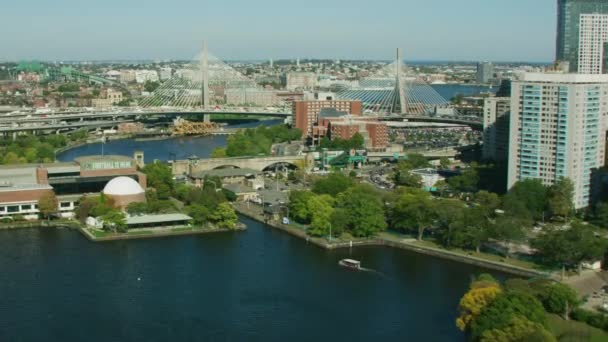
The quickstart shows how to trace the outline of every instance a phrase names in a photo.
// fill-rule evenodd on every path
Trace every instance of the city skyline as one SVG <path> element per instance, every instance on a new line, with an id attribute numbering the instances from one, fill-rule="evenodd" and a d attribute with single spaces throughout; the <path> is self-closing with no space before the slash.
<path id="1" fill-rule="evenodd" d="M 202 39 L 209 40 L 210 52 L 226 60 L 248 60 L 310 58 L 374 59 L 391 59 L 395 47 L 403 47 L 405 60 L 430 61 L 468 61 L 485 60 L 503 62 L 553 62 L 555 49 L 556 5 L 555 0 L 543 0 L 532 3 L 522 0 L 490 4 L 486 1 L 466 0 L 456 3 L 433 0 L 422 3 L 411 0 L 395 3 L 387 0 L 376 2 L 378 16 L 372 16 L 361 1 L 325 3 L 317 0 L 310 1 L 295 10 L 286 8 L 284 3 L 273 0 L 253 3 L 237 1 L 230 7 L 217 3 L 202 3 L 186 0 L 175 1 L 170 8 L 158 1 L 121 3 L 111 0 L 98 4 L 84 4 L 70 0 L 57 1 L 51 5 L 41 1 L 31 0 L 5 5 L 0 17 L 0 28 L 4 32 L 2 61 L 27 59 L 50 60 L 142 60 L 189 59 L 199 51 Z"/>

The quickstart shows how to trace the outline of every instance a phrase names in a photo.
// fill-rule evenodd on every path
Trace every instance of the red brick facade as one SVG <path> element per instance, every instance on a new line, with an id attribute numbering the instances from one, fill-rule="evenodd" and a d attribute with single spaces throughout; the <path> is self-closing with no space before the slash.
<path id="1" fill-rule="evenodd" d="M 332 108 L 345 113 L 357 116 L 362 116 L 362 101 L 339 100 L 316 101 L 294 101 L 292 107 L 294 118 L 293 122 L 295 127 L 301 129 L 303 133 L 303 137 L 312 136 L 313 134 L 313 126 L 317 125 L 319 112 L 325 108 Z"/>

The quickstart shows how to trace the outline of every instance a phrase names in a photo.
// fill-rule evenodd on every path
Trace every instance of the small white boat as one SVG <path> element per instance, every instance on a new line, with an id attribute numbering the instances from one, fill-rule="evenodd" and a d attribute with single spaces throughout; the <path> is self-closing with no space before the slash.
<path id="1" fill-rule="evenodd" d="M 356 260 L 350 259 L 341 259 L 338 264 L 341 266 L 355 270 L 361 270 L 361 262 Z"/>

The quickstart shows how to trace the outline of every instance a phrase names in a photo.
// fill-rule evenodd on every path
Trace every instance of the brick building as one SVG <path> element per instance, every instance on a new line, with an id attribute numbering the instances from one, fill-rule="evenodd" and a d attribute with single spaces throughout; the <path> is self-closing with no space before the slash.
<path id="1" fill-rule="evenodd" d="M 361 101 L 341 100 L 330 100 L 326 101 L 293 101 L 293 122 L 295 127 L 301 129 L 303 133 L 303 137 L 313 137 L 313 127 L 319 120 L 319 114 L 323 109 L 330 108 L 342 113 L 360 116 L 362 115 L 362 105 Z"/>
<path id="2" fill-rule="evenodd" d="M 121 156 L 91 156 L 78 158 L 74 162 L 62 163 L 8 165 L 0 166 L 0 218 L 21 215 L 28 219 L 35 219 L 39 215 L 38 202 L 44 194 L 53 193 L 58 197 L 58 213 L 64 217 L 70 217 L 77 206 L 77 202 L 82 195 L 89 193 L 100 193 L 109 182 L 116 177 L 128 177 L 138 182 L 144 190 L 147 182 L 145 174 L 137 171 L 135 160 L 131 157 Z"/>

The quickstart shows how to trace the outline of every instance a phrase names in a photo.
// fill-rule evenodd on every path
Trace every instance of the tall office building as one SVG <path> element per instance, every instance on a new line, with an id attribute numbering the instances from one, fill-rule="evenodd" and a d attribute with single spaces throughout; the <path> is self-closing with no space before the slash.
<path id="1" fill-rule="evenodd" d="M 605 50 L 608 39 L 608 14 L 580 14 L 579 47 L 578 72 L 586 74 L 598 74 L 605 73 Z"/>
<path id="2" fill-rule="evenodd" d="M 558 16 L 557 31 L 556 54 L 556 60 L 559 62 L 567 62 L 569 65 L 569 69 L 572 73 L 578 71 L 579 46 L 581 14 L 608 14 L 608 1 L 604 0 L 558 0 Z"/>
<path id="3" fill-rule="evenodd" d="M 487 62 L 477 63 L 477 70 L 476 77 L 477 83 L 484 84 L 489 83 L 490 81 L 493 77 L 494 71 L 494 67 L 492 63 Z"/>
<path id="4" fill-rule="evenodd" d="M 608 75 L 530 73 L 524 74 L 512 83 L 508 172 L 508 188 L 512 187 L 517 181 L 528 179 L 538 179 L 548 186 L 565 176 L 574 182 L 574 195 L 573 202 L 576 208 L 588 207 L 591 194 L 591 186 L 592 172 L 604 165 L 606 131 L 605 125 L 608 106 L 604 99 L 608 94 Z"/>
<path id="5" fill-rule="evenodd" d="M 482 155 L 484 159 L 499 161 L 506 161 L 508 158 L 509 136 L 509 117 L 511 101 L 511 97 L 492 97 L 484 99 L 483 122 L 484 126 L 483 137 L 483 144 Z"/>

